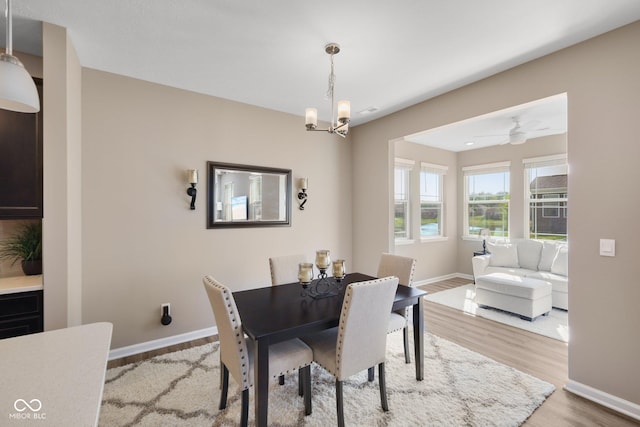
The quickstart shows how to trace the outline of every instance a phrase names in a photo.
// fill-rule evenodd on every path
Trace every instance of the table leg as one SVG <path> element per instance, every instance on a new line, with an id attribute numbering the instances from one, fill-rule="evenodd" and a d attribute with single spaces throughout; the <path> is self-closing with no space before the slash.
<path id="1" fill-rule="evenodd" d="M 257 427 L 267 427 L 268 411 L 269 365 L 269 342 L 265 339 L 255 341 L 254 363 L 255 417 L 255 422 Z"/>
<path id="2" fill-rule="evenodd" d="M 420 297 L 417 303 L 413 305 L 413 321 L 414 343 L 415 355 L 416 375 L 416 379 L 420 381 L 424 380 L 424 324 L 423 301 L 422 297 Z"/>

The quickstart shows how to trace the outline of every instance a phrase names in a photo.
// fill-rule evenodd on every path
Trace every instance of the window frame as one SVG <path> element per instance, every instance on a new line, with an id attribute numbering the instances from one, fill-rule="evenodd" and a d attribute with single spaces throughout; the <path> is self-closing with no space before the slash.
<path id="1" fill-rule="evenodd" d="M 394 173 L 393 192 L 394 196 L 393 223 L 393 230 L 394 240 L 396 244 L 404 244 L 413 243 L 411 222 L 412 218 L 411 212 L 412 206 L 412 188 L 411 184 L 413 171 L 415 166 L 415 161 L 402 158 L 395 158 L 394 165 Z M 403 171 L 404 185 L 406 187 L 404 193 L 406 198 L 401 201 L 406 204 L 404 221 L 405 227 L 405 236 L 398 236 L 396 230 L 396 207 L 400 199 L 397 198 L 396 183 L 397 171 Z"/>
<path id="2" fill-rule="evenodd" d="M 470 202 L 469 197 L 469 177 L 479 175 L 484 175 L 500 173 L 507 173 L 509 177 L 507 181 L 508 185 L 507 192 L 507 198 L 488 203 L 502 204 L 506 202 L 507 214 L 507 225 L 506 236 L 504 232 L 501 236 L 497 236 L 492 233 L 490 236 L 505 239 L 509 239 L 511 228 L 511 205 L 510 201 L 511 193 L 511 173 L 510 169 L 511 165 L 511 161 L 505 161 L 486 164 L 475 165 L 462 167 L 462 171 L 464 184 L 463 199 L 463 222 L 462 239 L 480 239 L 479 234 L 471 234 L 469 231 L 469 208 L 471 205 L 478 204 L 482 202 L 487 203 L 487 201 Z"/>
<path id="3" fill-rule="evenodd" d="M 532 208 L 531 203 L 535 200 L 540 200 L 539 207 L 542 213 L 542 217 L 552 219 L 554 218 L 567 220 L 568 188 L 560 193 L 551 193 L 559 195 L 555 197 L 548 197 L 544 194 L 539 199 L 533 199 L 530 187 L 531 181 L 531 170 L 544 167 L 563 166 L 566 168 L 566 174 L 569 175 L 568 157 L 566 153 L 561 154 L 530 158 L 523 159 L 524 189 L 523 229 L 525 230 L 526 238 L 540 240 L 568 241 L 568 229 L 563 239 L 548 239 L 540 238 L 537 229 L 534 233 L 531 229 L 531 216 Z M 553 216 L 545 215 L 545 209 L 557 209 L 557 215 Z M 545 204 L 553 204 L 553 206 L 545 206 Z M 541 233 L 544 234 L 552 234 L 550 233 Z"/>
<path id="4" fill-rule="evenodd" d="M 419 195 L 419 211 L 420 213 L 418 223 L 419 236 L 421 241 L 426 241 L 441 240 L 446 237 L 446 233 L 444 232 L 445 222 L 445 206 L 444 181 L 448 170 L 448 166 L 441 165 L 424 162 L 421 162 L 420 166 L 419 175 L 418 191 Z M 423 192 L 423 173 L 433 174 L 438 177 L 437 183 L 438 189 L 438 200 L 434 201 L 426 201 L 426 203 L 439 205 L 438 228 L 440 234 L 434 235 L 422 235 L 422 220 L 423 198 L 425 196 Z"/>

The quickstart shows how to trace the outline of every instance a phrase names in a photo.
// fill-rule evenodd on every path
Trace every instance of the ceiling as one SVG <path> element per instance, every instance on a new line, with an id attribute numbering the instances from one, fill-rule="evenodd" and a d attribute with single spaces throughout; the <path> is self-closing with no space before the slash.
<path id="1" fill-rule="evenodd" d="M 567 97 L 564 93 L 546 98 L 450 124 L 404 137 L 406 141 L 417 143 L 457 152 L 462 151 L 488 147 L 494 145 L 502 145 L 511 143 L 510 132 L 515 126 L 517 121 L 525 139 L 521 144 L 533 139 L 553 135 L 563 134 L 567 133 Z"/>
<path id="2" fill-rule="evenodd" d="M 350 1 L 250 0 L 13 0 L 14 50 L 41 55 L 41 33 L 37 22 L 44 21 L 67 28 L 82 66 L 263 107 L 300 116 L 302 130 L 305 107 L 316 106 L 320 120 L 330 121 L 331 103 L 325 99 L 330 58 L 324 51 L 325 43 L 340 43 L 341 52 L 335 56 L 336 99 L 350 99 L 353 126 L 381 117 L 430 98 L 640 19 L 640 0 L 447 0 Z M 508 131 L 508 123 L 491 134 Z"/>

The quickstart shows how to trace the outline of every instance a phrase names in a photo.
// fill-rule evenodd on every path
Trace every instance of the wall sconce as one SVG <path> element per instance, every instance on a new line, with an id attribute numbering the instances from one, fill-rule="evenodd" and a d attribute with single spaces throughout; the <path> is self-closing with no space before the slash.
<path id="1" fill-rule="evenodd" d="M 191 196 L 191 200 L 190 209 L 195 211 L 195 204 L 197 192 L 196 188 L 195 188 L 198 181 L 198 173 L 197 169 L 193 170 L 187 170 L 189 181 L 191 187 L 187 189 L 187 195 Z"/>
<path id="2" fill-rule="evenodd" d="M 300 190 L 297 196 L 299 201 L 299 208 L 300 210 L 304 210 L 304 206 L 307 201 L 307 199 L 308 195 L 306 191 L 308 187 L 308 179 L 306 178 L 301 178 L 299 182 L 300 182 Z"/>

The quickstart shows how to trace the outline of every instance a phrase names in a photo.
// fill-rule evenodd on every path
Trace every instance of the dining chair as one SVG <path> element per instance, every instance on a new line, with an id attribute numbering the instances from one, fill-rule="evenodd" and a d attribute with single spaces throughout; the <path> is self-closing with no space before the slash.
<path id="1" fill-rule="evenodd" d="M 302 339 L 312 348 L 314 361 L 336 378 L 336 402 L 338 426 L 344 427 L 343 381 L 355 374 L 371 367 L 378 366 L 381 404 L 385 412 L 389 410 L 385 382 L 385 367 L 386 342 L 388 323 L 388 314 L 391 310 L 398 283 L 398 277 L 383 278 L 349 284 L 346 288 L 338 326 L 304 338 Z"/>
<path id="2" fill-rule="evenodd" d="M 219 336 L 222 377 L 222 388 L 219 406 L 219 410 L 226 409 L 229 374 L 240 384 L 242 394 L 241 426 L 248 426 L 249 389 L 253 384 L 253 346 L 248 346 L 242 328 L 242 324 L 233 295 L 228 288 L 210 276 L 204 276 L 203 281 L 215 318 Z M 311 378 L 310 365 L 313 359 L 312 350 L 302 341 L 298 338 L 269 345 L 269 375 L 274 378 L 289 372 L 297 370 L 301 373 L 299 378 L 303 379 L 305 415 L 310 415 L 312 411 L 311 402 Z"/>
<path id="3" fill-rule="evenodd" d="M 298 264 L 307 262 L 304 254 L 295 254 L 293 255 L 289 255 L 269 258 L 270 271 L 271 275 L 271 281 L 273 286 L 278 285 L 298 282 Z"/>
<path id="4" fill-rule="evenodd" d="M 297 282 L 298 280 L 298 264 L 307 262 L 304 254 L 293 254 L 295 255 L 290 255 L 274 257 L 269 258 L 269 262 L 272 286 Z M 299 394 L 303 395 L 302 383 L 303 384 L 301 375 L 299 372 Z M 284 386 L 285 380 L 284 375 L 279 377 L 279 384 Z"/>
<path id="5" fill-rule="evenodd" d="M 387 253 L 383 253 L 379 261 L 377 277 L 382 277 L 393 276 L 398 277 L 400 284 L 410 287 L 413 287 L 413 280 L 416 262 L 413 258 L 395 255 Z M 404 352 L 406 363 L 410 363 L 409 336 L 409 332 L 408 327 L 410 323 L 409 314 L 409 308 L 404 308 L 390 314 L 388 328 L 388 333 L 392 333 L 403 329 Z"/>

